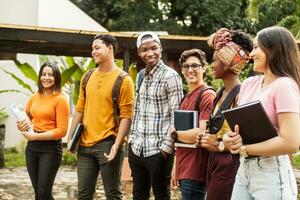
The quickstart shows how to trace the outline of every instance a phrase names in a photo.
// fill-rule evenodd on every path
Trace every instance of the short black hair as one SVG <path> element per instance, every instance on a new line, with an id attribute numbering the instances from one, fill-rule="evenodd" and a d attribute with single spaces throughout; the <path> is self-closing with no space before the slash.
<path id="1" fill-rule="evenodd" d="M 54 82 L 53 91 L 56 92 L 61 92 L 61 74 L 59 69 L 56 63 L 52 62 L 45 62 L 41 67 L 39 71 L 38 80 L 38 93 L 42 93 L 44 90 L 44 88 L 41 82 L 41 78 L 43 71 L 44 68 L 46 67 L 50 67 L 52 69 L 54 78 Z"/>
<path id="2" fill-rule="evenodd" d="M 107 34 L 99 34 L 94 37 L 94 41 L 98 39 L 102 40 L 107 46 L 112 45 L 113 47 L 114 54 L 115 56 L 118 50 L 118 44 L 117 40 L 114 36 Z"/>

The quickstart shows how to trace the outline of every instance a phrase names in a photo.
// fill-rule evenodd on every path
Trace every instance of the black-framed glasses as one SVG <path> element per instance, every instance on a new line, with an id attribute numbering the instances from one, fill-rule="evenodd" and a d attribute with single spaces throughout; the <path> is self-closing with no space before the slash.
<path id="1" fill-rule="evenodd" d="M 186 71 L 190 69 L 188 68 L 190 68 L 195 71 L 202 67 L 202 65 L 197 63 L 188 64 L 186 63 L 182 65 L 182 70 Z"/>

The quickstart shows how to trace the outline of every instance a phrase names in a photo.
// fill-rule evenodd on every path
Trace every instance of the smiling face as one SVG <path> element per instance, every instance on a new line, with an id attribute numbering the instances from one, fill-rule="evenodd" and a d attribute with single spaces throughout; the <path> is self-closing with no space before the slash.
<path id="1" fill-rule="evenodd" d="M 266 71 L 267 67 L 267 56 L 263 50 L 261 48 L 258 43 L 257 37 L 255 37 L 255 39 L 253 41 L 253 49 L 251 53 L 250 54 L 251 59 L 253 59 L 254 63 L 254 71 L 260 72 L 264 73 Z"/>
<path id="2" fill-rule="evenodd" d="M 92 48 L 92 53 L 91 53 L 94 60 L 96 64 L 100 64 L 106 61 L 113 52 L 112 45 L 108 45 L 108 46 L 101 40 L 99 39 L 97 39 L 93 41 Z"/>
<path id="3" fill-rule="evenodd" d="M 195 56 L 189 56 L 183 64 L 182 62 L 182 67 L 181 69 L 185 79 L 189 85 L 193 84 L 194 85 L 198 85 L 202 84 L 203 80 L 203 73 L 205 72 L 205 68 L 202 65 L 199 58 Z"/>
<path id="4" fill-rule="evenodd" d="M 153 67 L 158 64 L 162 56 L 162 50 L 160 44 L 154 41 L 150 41 L 142 44 L 138 50 L 138 54 L 146 65 L 146 66 Z"/>
<path id="5" fill-rule="evenodd" d="M 40 79 L 42 86 L 44 89 L 45 90 L 53 90 L 53 88 L 55 84 L 55 80 L 52 68 L 48 66 L 45 66 L 43 69 Z"/>

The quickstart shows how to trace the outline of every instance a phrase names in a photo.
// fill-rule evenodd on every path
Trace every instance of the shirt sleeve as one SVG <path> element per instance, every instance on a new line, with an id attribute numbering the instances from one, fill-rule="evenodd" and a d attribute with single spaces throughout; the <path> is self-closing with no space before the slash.
<path id="1" fill-rule="evenodd" d="M 32 104 L 34 96 L 35 95 L 31 96 L 26 106 L 26 110 L 25 108 L 26 113 L 30 119 L 31 120 L 32 120 L 32 116 L 30 111 L 31 109 Z"/>
<path id="2" fill-rule="evenodd" d="M 200 112 L 199 119 L 202 120 L 209 120 L 210 115 L 213 109 L 214 103 L 214 98 L 216 97 L 216 93 L 213 90 L 209 89 L 205 91 L 202 96 L 201 99 L 200 106 L 199 104 Z"/>
<path id="3" fill-rule="evenodd" d="M 58 139 L 59 139 L 65 136 L 67 132 L 68 128 L 69 121 L 70 109 L 69 105 L 65 97 L 63 95 L 58 102 L 56 108 L 55 107 L 56 117 L 56 127 L 57 128 L 53 129 L 53 138 Z"/>
<path id="4" fill-rule="evenodd" d="M 300 103 L 300 99 L 299 90 L 298 86 L 295 81 L 294 81 L 289 78 L 285 78 L 281 80 L 280 81 L 274 91 L 274 102 L 276 109 L 277 113 L 286 112 L 294 112 L 299 113 Z"/>
<path id="5" fill-rule="evenodd" d="M 174 124 L 174 111 L 179 108 L 180 103 L 182 98 L 183 98 L 183 89 L 181 77 L 177 74 L 173 74 L 175 75 L 168 79 L 167 84 L 167 88 L 168 102 L 170 109 L 171 120 L 170 125 L 173 126 Z M 171 154 L 174 148 L 174 143 L 172 143 L 168 135 L 168 133 L 165 134 L 161 147 L 160 145 L 160 149 L 170 154 Z"/>
<path id="6" fill-rule="evenodd" d="M 130 76 L 126 76 L 123 81 L 121 86 L 119 98 L 119 102 L 120 116 L 121 120 L 123 118 L 131 119 L 132 117 L 134 106 L 134 86 L 132 78 Z"/>

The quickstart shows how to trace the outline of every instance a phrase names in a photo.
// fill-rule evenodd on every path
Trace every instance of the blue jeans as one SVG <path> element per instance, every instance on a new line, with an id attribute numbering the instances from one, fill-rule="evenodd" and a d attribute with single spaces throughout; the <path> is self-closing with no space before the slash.
<path id="1" fill-rule="evenodd" d="M 205 183 L 203 182 L 191 180 L 189 180 L 184 179 L 179 181 L 182 200 L 204 200 L 205 198 Z"/>
<path id="2" fill-rule="evenodd" d="M 295 200 L 297 199 L 297 187 L 295 178 L 290 162 L 288 155 L 282 155 L 280 156 L 262 157 L 251 158 L 247 159 L 243 158 L 240 159 L 240 167 L 239 167 L 234 186 L 231 200 Z"/>

